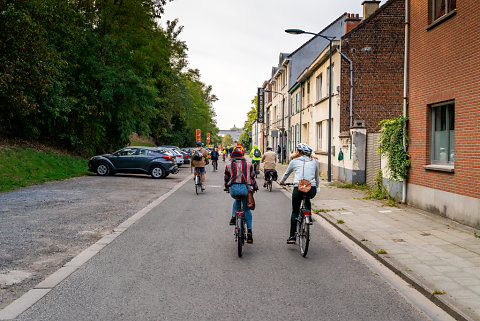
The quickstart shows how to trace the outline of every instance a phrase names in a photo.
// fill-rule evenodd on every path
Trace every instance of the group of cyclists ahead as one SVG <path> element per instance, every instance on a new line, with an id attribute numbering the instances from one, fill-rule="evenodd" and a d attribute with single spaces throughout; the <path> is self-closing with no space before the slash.
<path id="1" fill-rule="evenodd" d="M 271 146 L 267 146 L 267 151 L 263 155 L 256 144 L 249 154 L 252 159 L 252 164 L 245 159 L 245 151 L 239 142 L 236 147 L 229 152 L 230 159 L 230 163 L 225 165 L 224 178 L 225 191 L 229 192 L 231 197 L 235 199 L 232 208 L 232 216 L 229 223 L 231 225 L 236 225 L 235 219 L 237 207 L 237 200 L 241 199 L 241 205 L 243 209 L 247 226 L 247 243 L 253 243 L 253 238 L 252 225 L 253 219 L 251 210 L 247 205 L 246 198 L 249 191 L 257 192 L 258 188 L 256 177 L 260 163 L 264 163 L 264 177 L 266 182 L 268 177 L 277 180 L 276 163 L 278 162 L 277 155 Z M 292 197 L 292 211 L 290 219 L 290 232 L 287 240 L 287 244 L 295 244 L 296 240 L 295 233 L 297 229 L 298 217 L 302 201 L 305 200 L 304 207 L 311 212 L 311 204 L 310 199 L 315 197 L 319 183 L 319 174 L 318 161 L 312 154 L 312 148 L 305 143 L 301 143 L 296 146 L 296 152 L 291 157 L 291 161 L 279 184 L 284 185 L 289 176 L 293 171 L 294 175 Z M 205 165 L 209 163 L 207 157 L 208 153 L 203 147 L 202 143 L 198 142 L 196 147 L 192 152 L 192 166 L 201 168 L 202 178 L 202 190 L 204 190 L 205 174 Z M 203 155 L 204 159 L 199 161 L 193 155 Z M 219 153 L 216 150 L 215 160 L 218 160 Z M 229 153 L 225 149 L 223 153 Z"/>

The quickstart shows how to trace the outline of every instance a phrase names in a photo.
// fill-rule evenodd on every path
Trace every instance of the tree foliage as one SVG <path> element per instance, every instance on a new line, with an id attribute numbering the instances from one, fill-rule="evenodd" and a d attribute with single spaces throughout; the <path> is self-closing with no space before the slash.
<path id="1" fill-rule="evenodd" d="M 200 81 L 200 71 L 187 69 L 187 45 L 177 38 L 182 29 L 177 20 L 167 22 L 166 29 L 157 24 L 167 0 L 32 0 L 26 1 L 0 0 L 0 134 L 54 142 L 81 153 L 91 154 L 123 147 L 133 132 L 152 137 L 158 144 L 193 145 L 195 140 L 195 129 L 200 128 L 203 134 L 210 132 L 213 138 L 218 140 L 218 130 L 212 105 L 217 99 L 211 88 Z"/>
<path id="2" fill-rule="evenodd" d="M 232 136 L 230 134 L 226 134 L 223 138 L 222 142 L 222 146 L 225 147 L 230 146 L 234 143 L 233 140 Z"/>

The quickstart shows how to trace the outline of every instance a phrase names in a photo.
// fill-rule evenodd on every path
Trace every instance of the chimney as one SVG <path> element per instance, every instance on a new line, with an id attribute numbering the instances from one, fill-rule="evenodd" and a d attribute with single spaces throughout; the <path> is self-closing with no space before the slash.
<path id="1" fill-rule="evenodd" d="M 358 14 L 347 14 L 347 17 L 345 21 L 345 34 L 347 33 L 356 27 L 361 21 Z"/>
<path id="2" fill-rule="evenodd" d="M 363 9 L 363 17 L 364 21 L 366 19 L 379 8 L 380 1 L 377 1 L 367 0 L 362 3 Z"/>

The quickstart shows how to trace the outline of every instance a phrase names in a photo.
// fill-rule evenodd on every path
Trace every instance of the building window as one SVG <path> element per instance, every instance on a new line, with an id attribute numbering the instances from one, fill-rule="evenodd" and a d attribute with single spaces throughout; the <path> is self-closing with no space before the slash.
<path id="1" fill-rule="evenodd" d="M 432 124 L 431 145 L 431 160 L 432 164 L 454 165 L 454 102 L 450 101 L 445 103 L 437 104 L 431 106 L 431 120 Z"/>
<path id="2" fill-rule="evenodd" d="M 451 12 L 456 9 L 456 0 L 430 0 L 431 10 L 431 17 L 430 22 L 434 22 L 434 21 Z"/>
<path id="3" fill-rule="evenodd" d="M 296 98 L 296 107 L 295 111 L 298 112 L 300 111 L 301 107 L 301 99 L 300 92 L 297 92 L 296 96 L 295 94 Z"/>
<path id="4" fill-rule="evenodd" d="M 323 149 L 322 139 L 323 137 L 323 123 L 321 122 L 317 122 L 316 125 L 316 150 L 318 151 L 322 151 Z"/>
<path id="5" fill-rule="evenodd" d="M 323 79 L 322 73 L 321 73 L 317 76 L 316 81 L 316 87 L 317 97 L 317 101 L 321 99 L 323 96 L 322 92 L 322 88 L 323 84 L 322 85 Z"/>
<path id="6" fill-rule="evenodd" d="M 311 93 L 310 92 L 310 80 L 307 80 L 307 94 Z"/>
<path id="7" fill-rule="evenodd" d="M 290 110 L 290 114 L 292 115 L 294 114 L 295 102 L 294 97 L 291 97 Z"/>
<path id="8" fill-rule="evenodd" d="M 334 86 L 333 85 L 334 81 L 334 64 L 332 64 L 331 73 L 331 79 L 332 83 L 331 84 L 329 83 L 330 86 Z M 332 94 L 334 89 L 333 87 L 328 88 L 330 89 L 331 88 L 331 90 Z M 330 72 L 330 67 L 328 67 L 328 72 Z M 330 75 L 327 76 L 329 76 L 329 80 L 328 80 L 330 83 Z M 329 90 L 329 92 L 330 94 L 330 91 Z"/>

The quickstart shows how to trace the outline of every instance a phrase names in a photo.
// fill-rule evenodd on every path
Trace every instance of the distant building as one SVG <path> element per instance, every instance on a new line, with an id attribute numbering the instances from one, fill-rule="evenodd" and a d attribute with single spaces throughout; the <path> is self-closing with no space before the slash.
<path id="1" fill-rule="evenodd" d="M 226 130 L 219 130 L 219 136 L 223 137 L 227 135 L 228 134 L 231 136 L 234 142 L 238 141 L 242 133 L 244 133 L 244 130 L 240 128 L 237 128 L 234 124 L 234 127 L 230 129 Z"/>

